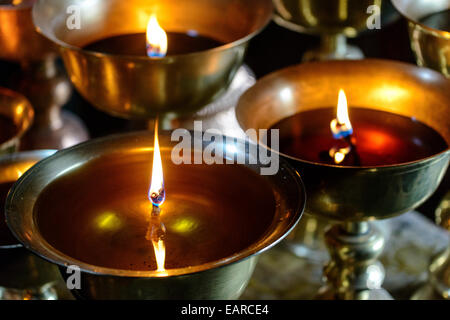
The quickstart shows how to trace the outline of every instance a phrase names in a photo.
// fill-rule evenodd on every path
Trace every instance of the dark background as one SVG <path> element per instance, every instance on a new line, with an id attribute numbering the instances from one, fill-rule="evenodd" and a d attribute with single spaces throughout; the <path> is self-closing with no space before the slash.
<path id="1" fill-rule="evenodd" d="M 317 37 L 298 33 L 284 29 L 273 22 L 251 42 L 245 63 L 252 69 L 258 78 L 262 77 L 270 73 L 288 66 L 300 63 L 303 53 L 307 50 L 318 45 L 320 41 Z M 377 58 L 397 60 L 415 64 L 415 60 L 411 51 L 406 23 L 402 18 L 394 15 L 389 23 L 382 26 L 381 30 L 367 31 L 349 42 L 360 47 L 368 58 Z M 75 112 L 84 122 L 93 138 L 120 131 L 127 127 L 127 121 L 114 118 L 98 111 L 76 93 L 75 91 L 72 98 L 65 108 Z M 431 219 L 434 219 L 434 211 L 450 185 L 450 174 L 447 173 L 444 181 L 438 191 L 418 210 Z M 10 86 L 11 76 L 20 72 L 19 66 L 10 63 L 0 62 L 0 86 Z"/>

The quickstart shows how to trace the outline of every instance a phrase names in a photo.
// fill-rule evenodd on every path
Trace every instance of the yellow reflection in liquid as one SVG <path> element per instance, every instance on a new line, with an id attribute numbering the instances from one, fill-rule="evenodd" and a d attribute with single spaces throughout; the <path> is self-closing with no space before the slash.
<path id="1" fill-rule="evenodd" d="M 112 212 L 105 212 L 96 218 L 96 225 L 99 229 L 107 231 L 113 231 L 117 230 L 121 227 L 122 223 L 122 221 L 118 218 L 116 214 Z"/>
<path id="2" fill-rule="evenodd" d="M 171 225 L 171 229 L 175 232 L 183 234 L 192 232 L 197 226 L 197 221 L 194 219 L 189 217 L 185 217 L 183 218 L 178 219 Z"/>

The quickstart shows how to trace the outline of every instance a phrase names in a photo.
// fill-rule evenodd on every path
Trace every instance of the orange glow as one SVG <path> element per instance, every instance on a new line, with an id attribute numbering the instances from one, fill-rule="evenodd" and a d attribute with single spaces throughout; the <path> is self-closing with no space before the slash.
<path id="1" fill-rule="evenodd" d="M 376 152 L 382 150 L 387 150 L 391 149 L 396 148 L 396 141 L 388 134 L 382 131 L 374 129 L 366 129 L 364 133 L 360 139 L 362 143 L 364 143 L 366 149 L 370 150 L 372 152 Z"/>
<path id="2" fill-rule="evenodd" d="M 160 58 L 165 57 L 167 53 L 168 43 L 167 35 L 163 28 L 159 24 L 155 14 L 150 17 L 147 28 L 147 56 L 154 58 Z"/>
<path id="3" fill-rule="evenodd" d="M 149 198 L 153 205 L 158 206 L 158 207 L 162 205 L 165 199 L 164 180 L 163 175 L 163 171 L 161 155 L 159 143 L 158 130 L 158 121 L 156 121 L 155 126 L 154 146 L 153 157 L 153 165 L 152 170 L 151 185 L 149 191 Z"/>

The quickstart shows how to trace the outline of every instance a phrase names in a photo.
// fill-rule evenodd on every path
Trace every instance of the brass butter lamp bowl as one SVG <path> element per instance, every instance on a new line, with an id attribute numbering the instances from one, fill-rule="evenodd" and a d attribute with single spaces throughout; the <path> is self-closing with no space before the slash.
<path id="1" fill-rule="evenodd" d="M 367 29 L 367 21 L 370 16 L 367 9 L 374 4 L 381 8 L 381 19 L 383 19 L 383 25 L 388 22 L 386 19 L 391 20 L 396 17 L 391 14 L 391 5 L 389 0 L 345 0 L 339 1 L 317 0 L 273 0 L 276 10 L 274 20 L 281 26 L 294 31 L 308 34 L 319 35 L 321 38 L 320 47 L 316 49 L 308 51 L 303 57 L 303 61 L 331 60 L 336 59 L 360 59 L 364 57 L 363 53 L 358 47 L 352 46 L 347 44 L 347 37 L 356 37 L 358 34 Z"/>
<path id="2" fill-rule="evenodd" d="M 422 203 L 435 191 L 442 179 L 448 166 L 450 149 L 423 160 L 398 165 L 371 167 L 343 167 L 310 162 L 283 154 L 300 172 L 305 183 L 308 199 L 305 212 L 332 220 L 338 223 L 327 231 L 325 238 L 332 259 L 324 270 L 328 285 L 319 294 L 319 298 L 354 299 L 387 299 L 391 296 L 381 287 L 384 277 L 384 268 L 377 259 L 384 247 L 384 239 L 381 232 L 369 221 L 390 218 L 414 209 Z M 450 143 L 450 129 L 448 125 L 448 117 L 450 97 L 450 83 L 437 72 L 402 63 L 377 60 L 334 61 L 303 64 L 279 71 L 262 79 L 242 96 L 237 108 L 237 118 L 243 129 L 268 129 L 281 120 L 302 111 L 322 108 L 336 105 L 336 94 L 342 87 L 348 95 L 351 106 L 359 106 L 415 118 L 433 128 Z"/>
<path id="3" fill-rule="evenodd" d="M 418 65 L 434 69 L 442 73 L 448 78 L 450 77 L 450 35 L 448 17 L 444 18 L 431 19 L 429 23 L 424 23 L 423 19 L 439 13 L 450 10 L 450 0 L 436 0 L 432 1 L 420 0 L 392 0 L 393 4 L 402 15 L 407 19 L 409 30 L 412 49 L 416 56 Z M 439 28 L 448 28 L 445 30 Z"/>
<path id="4" fill-rule="evenodd" d="M 61 111 L 62 106 L 67 103 L 72 92 L 72 88 L 63 70 L 57 64 L 57 47 L 35 31 L 35 27 L 32 20 L 32 7 L 36 0 L 23 0 L 17 5 L 0 3 L 0 59 L 22 64 L 22 72 L 17 79 L 12 79 L 13 87 L 25 95 L 31 102 L 36 112 L 34 124 L 30 131 L 24 139 L 23 148 L 28 149 L 58 149 L 68 147 L 88 139 L 87 130 L 78 118 L 70 112 Z"/>
<path id="5" fill-rule="evenodd" d="M 161 1 L 132 0 L 128 1 L 115 0 L 103 1 L 51 0 L 45 1 L 39 0 L 35 6 L 33 13 L 34 21 L 41 33 L 61 48 L 61 53 L 71 80 L 82 96 L 99 109 L 114 116 L 138 119 L 152 119 L 158 115 L 174 117 L 194 113 L 216 99 L 225 92 L 243 61 L 248 42 L 268 24 L 271 18 L 273 8 L 270 0 L 239 0 L 235 1 L 223 0 L 211 1 L 207 0 Z M 110 54 L 89 51 L 82 48 L 89 44 L 112 36 L 146 32 L 150 14 L 155 14 L 165 31 L 185 33 L 192 29 L 200 35 L 221 41 L 224 45 L 209 50 L 185 54 L 174 55 L 159 59 L 149 59 L 144 53 L 142 57 Z M 82 28 L 70 30 L 66 27 L 67 8 L 73 4 L 79 8 Z"/>
<path id="6" fill-rule="evenodd" d="M 0 141 L 0 155 L 2 155 L 18 151 L 23 137 L 32 125 L 34 117 L 34 111 L 29 101 L 25 97 L 20 94 L 5 88 L 0 88 L 0 115 L 4 120 L 2 121 L 10 121 L 10 125 L 14 127 L 14 132 L 10 132 L 10 134 L 5 141 Z M 6 123 L 2 125 L 6 128 Z"/>
<path id="7" fill-rule="evenodd" d="M 4 299 L 9 300 L 29 300 L 40 299 L 53 300 L 58 297 L 58 291 L 56 284 L 60 278 L 58 270 L 55 266 L 36 256 L 26 249 L 17 241 L 14 242 L 0 243 L 0 300 Z M 2 186 L 12 184 L 24 173 L 31 167 L 39 161 L 53 154 L 56 151 L 50 150 L 37 150 L 0 156 L 0 184 L 1 188 L 0 201 L 3 204 L 6 198 L 6 189 Z M 5 235 L 1 233 L 0 238 L 4 239 Z M 0 229 L 2 233 L 6 230 Z"/>
<path id="8" fill-rule="evenodd" d="M 37 199 L 51 183 L 74 170 L 78 170 L 96 159 L 107 159 L 107 163 L 116 163 L 107 181 L 115 185 L 113 180 L 134 182 L 142 180 L 143 170 L 149 166 L 153 150 L 153 132 L 140 132 L 128 134 L 112 136 L 92 141 L 61 151 L 32 168 L 17 182 L 9 194 L 6 206 L 6 215 L 8 225 L 18 239 L 28 249 L 47 260 L 60 266 L 62 275 L 68 277 L 65 266 L 76 265 L 81 268 L 81 289 L 74 290 L 74 294 L 78 297 L 90 299 L 236 299 L 243 291 L 253 271 L 258 254 L 270 248 L 283 239 L 299 221 L 305 204 L 304 190 L 299 175 L 282 159 L 278 173 L 272 176 L 261 176 L 271 187 L 268 192 L 273 192 L 276 202 L 265 231 L 246 248 L 225 257 L 202 264 L 165 270 L 165 276 L 155 270 L 151 271 L 106 267 L 91 264 L 86 261 L 79 261 L 48 243 L 49 235 L 44 233 L 36 213 Z M 203 189 L 216 191 L 219 184 L 223 193 L 234 183 L 238 183 L 234 174 L 218 182 L 217 177 L 206 174 L 191 174 L 201 169 L 188 168 L 177 173 L 198 180 Z M 259 175 L 260 168 L 265 167 L 247 150 L 250 144 L 238 141 L 232 144 L 236 155 L 243 155 L 251 159 L 251 164 L 245 167 Z M 170 141 L 170 135 L 166 132 L 159 135 L 163 165 L 170 167 L 172 148 L 176 144 Z M 191 145 L 197 150 L 197 142 L 204 148 L 209 144 L 192 135 Z M 224 139 L 216 142 L 216 148 L 230 148 Z M 87 199 L 96 195 L 80 193 L 77 189 L 76 194 Z M 254 233 L 254 225 L 245 226 L 248 235 Z M 204 252 L 208 255 L 221 248 L 211 247 Z M 170 185 L 170 172 L 176 165 L 172 165 L 166 181 Z M 220 198 L 224 201 L 222 193 L 218 192 L 213 198 Z M 183 203 L 177 203 L 177 210 L 181 210 Z M 228 234 L 234 230 L 220 230 Z M 199 248 L 205 248 L 204 244 L 198 243 Z M 225 167 L 218 165 L 218 170 Z M 127 170 L 132 165 L 132 171 Z M 169 192 L 166 199 L 170 199 Z M 245 197 L 245 193 L 239 196 Z"/>

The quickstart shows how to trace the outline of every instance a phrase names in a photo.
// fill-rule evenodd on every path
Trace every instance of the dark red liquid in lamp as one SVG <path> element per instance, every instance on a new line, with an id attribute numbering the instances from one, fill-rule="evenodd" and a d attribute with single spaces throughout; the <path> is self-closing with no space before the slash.
<path id="1" fill-rule="evenodd" d="M 140 33 L 120 35 L 106 38 L 89 44 L 83 48 L 86 50 L 110 54 L 134 56 L 147 56 L 151 58 L 162 58 L 167 55 L 175 55 L 186 54 L 208 50 L 223 45 L 223 43 L 214 39 L 199 35 L 194 31 L 190 31 L 186 33 L 170 32 L 165 32 L 159 24 L 155 16 L 151 16 L 146 33 Z"/>
<path id="2" fill-rule="evenodd" d="M 447 143 L 439 133 L 426 125 L 414 119 L 387 112 L 370 109 L 351 107 L 349 113 L 353 133 L 345 138 L 334 136 L 329 122 L 336 117 L 336 108 L 327 108 L 305 111 L 285 119 L 275 124 L 272 129 L 280 129 L 280 152 L 299 159 L 313 162 L 346 166 L 377 166 L 401 164 L 426 158 L 446 150 L 448 147 Z M 350 150 L 341 162 L 336 161 L 330 150 L 345 149 L 350 146 Z"/>

